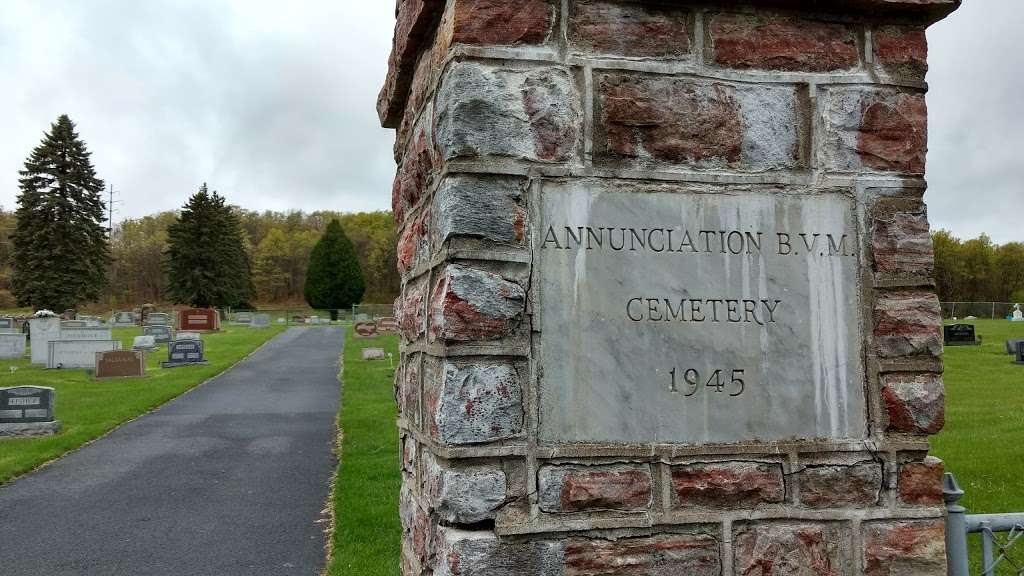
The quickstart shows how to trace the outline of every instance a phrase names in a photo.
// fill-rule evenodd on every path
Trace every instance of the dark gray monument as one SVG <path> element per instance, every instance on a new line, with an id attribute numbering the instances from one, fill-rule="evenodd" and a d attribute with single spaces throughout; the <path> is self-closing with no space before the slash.
<path id="1" fill-rule="evenodd" d="M 208 364 L 204 355 L 204 343 L 200 340 L 170 341 L 168 348 L 168 360 L 162 363 L 162 367 L 166 368 L 170 368 L 182 366 Z"/>
<path id="2" fill-rule="evenodd" d="M 54 411 L 55 390 L 49 387 L 29 386 L 0 388 L 0 437 L 27 437 L 51 435 L 60 430 L 60 423 L 55 420 Z"/>
<path id="3" fill-rule="evenodd" d="M 143 336 L 153 336 L 156 343 L 161 344 L 167 343 L 171 341 L 173 337 L 172 331 L 170 326 L 166 324 L 146 324 L 143 328 Z"/>

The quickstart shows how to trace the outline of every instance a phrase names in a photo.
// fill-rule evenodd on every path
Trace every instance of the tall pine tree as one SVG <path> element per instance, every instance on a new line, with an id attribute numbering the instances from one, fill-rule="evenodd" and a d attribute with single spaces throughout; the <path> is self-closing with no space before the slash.
<path id="1" fill-rule="evenodd" d="M 110 258 L 107 231 L 103 224 L 106 214 L 101 194 L 105 183 L 97 177 L 86 146 L 76 133 L 74 124 L 67 115 L 61 115 L 25 162 L 25 168 L 20 172 L 16 230 L 12 236 L 12 261 L 11 290 L 21 305 L 58 311 L 98 299 L 107 282 L 107 271 Z"/>
<path id="2" fill-rule="evenodd" d="M 348 308 L 360 302 L 365 291 L 364 277 L 353 245 L 345 233 L 339 221 L 335 219 L 328 224 L 323 235 L 311 251 L 306 277 L 304 293 L 307 303 L 315 309 L 330 310 L 332 320 L 337 320 L 337 310 Z"/>
<path id="3" fill-rule="evenodd" d="M 168 279 L 168 292 L 175 302 L 201 307 L 245 306 L 254 293 L 249 259 L 239 219 L 234 209 L 226 204 L 223 196 L 209 192 L 205 182 L 196 194 L 189 199 L 175 222 L 168 227 L 168 246 L 165 256 L 165 269 Z"/>

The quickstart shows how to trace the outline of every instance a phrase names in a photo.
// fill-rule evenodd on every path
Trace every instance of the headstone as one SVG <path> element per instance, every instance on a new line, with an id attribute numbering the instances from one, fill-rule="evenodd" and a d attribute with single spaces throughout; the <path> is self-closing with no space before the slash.
<path id="1" fill-rule="evenodd" d="M 152 351 L 157 349 L 156 337 L 152 335 L 134 336 L 132 350 Z"/>
<path id="2" fill-rule="evenodd" d="M 378 334 L 378 325 L 374 322 L 361 322 L 355 324 L 354 329 L 355 335 L 359 338 L 376 338 Z"/>
<path id="3" fill-rule="evenodd" d="M 399 326 L 395 318 L 391 317 L 382 317 L 376 320 L 378 329 L 381 333 L 397 333 L 399 330 Z"/>
<path id="4" fill-rule="evenodd" d="M 77 314 L 76 310 L 72 309 L 66 309 L 61 316 L 63 320 L 73 320 L 77 319 Z"/>
<path id="5" fill-rule="evenodd" d="M 23 437 L 34 437 L 51 435 L 59 431 L 61 425 L 55 419 L 54 409 L 55 401 L 55 392 L 54 388 L 35 386 L 19 386 L 15 387 L 0 388 L 0 438 Z"/>
<path id="6" fill-rule="evenodd" d="M 61 322 L 61 329 L 84 328 L 88 327 L 88 323 L 84 320 L 79 320 L 65 320 Z"/>
<path id="7" fill-rule="evenodd" d="M 1021 310 L 1020 304 L 1014 304 L 1012 316 L 1012 321 L 1016 322 L 1019 321 L 1024 321 L 1024 314 Z"/>
<path id="8" fill-rule="evenodd" d="M 1012 355 L 1016 355 L 1017 346 L 1019 342 L 1024 342 L 1024 340 L 1015 339 L 1005 340 L 1005 345 L 1006 353 Z"/>
<path id="9" fill-rule="evenodd" d="M 49 343 L 49 355 L 47 369 L 63 369 L 94 368 L 96 353 L 121 349 L 121 342 L 117 340 L 54 340 Z"/>
<path id="10" fill-rule="evenodd" d="M 19 332 L 16 320 L 11 317 L 0 317 L 0 333 L 14 333 Z"/>
<path id="11" fill-rule="evenodd" d="M 948 346 L 963 346 L 967 345 L 972 346 L 981 344 L 981 341 L 977 339 L 975 331 L 975 326 L 971 324 L 956 324 L 943 326 L 944 344 Z"/>
<path id="12" fill-rule="evenodd" d="M 156 342 L 159 344 L 170 342 L 173 338 L 172 330 L 169 325 L 163 324 L 148 324 L 143 327 L 143 335 L 149 336 L 153 336 Z"/>
<path id="13" fill-rule="evenodd" d="M 220 328 L 220 317 L 218 311 L 214 309 L 187 309 L 178 312 L 178 330 L 185 331 L 194 331 L 203 332 L 218 331 Z"/>
<path id="14" fill-rule="evenodd" d="M 0 359 L 10 360 L 13 359 L 20 359 L 24 357 L 26 350 L 26 334 L 20 333 L 14 333 L 4 332 L 0 334 Z"/>
<path id="15" fill-rule="evenodd" d="M 398 129 L 397 227 L 403 231 L 401 295 L 395 307 L 404 345 L 395 379 L 402 443 L 403 574 L 612 575 L 946 574 L 940 464 L 926 454 L 943 421 L 942 310 L 933 290 L 931 241 L 923 198 L 927 137 L 925 27 L 960 5 L 956 0 L 750 1 L 543 0 L 515 2 L 398 2 L 394 55 L 377 105 L 384 125 Z"/>
<path id="16" fill-rule="evenodd" d="M 241 324 L 251 324 L 253 317 L 253 312 L 239 312 L 234 315 L 234 322 Z"/>
<path id="17" fill-rule="evenodd" d="M 60 340 L 112 340 L 112 331 L 110 327 L 88 326 L 66 326 L 66 322 L 62 324 L 60 336 Z"/>
<path id="18" fill-rule="evenodd" d="M 250 326 L 253 328 L 264 328 L 269 327 L 270 323 L 270 316 L 267 314 L 254 314 Z"/>
<path id="19" fill-rule="evenodd" d="M 182 366 L 207 364 L 204 355 L 204 343 L 200 340 L 187 340 L 183 341 L 175 340 L 170 343 L 168 347 L 168 360 L 162 363 L 163 368 L 169 368 Z"/>
<path id="20" fill-rule="evenodd" d="M 145 325 L 171 325 L 171 317 L 169 313 L 151 312 L 146 315 Z"/>
<path id="21" fill-rule="evenodd" d="M 31 363 L 45 366 L 49 364 L 49 342 L 55 340 L 59 340 L 61 331 L 61 321 L 59 317 L 55 316 L 43 316 L 29 319 L 31 352 Z"/>
<path id="22" fill-rule="evenodd" d="M 366 322 L 370 321 L 370 316 L 364 313 L 360 313 L 355 315 L 354 320 L 356 322 Z"/>
<path id="23" fill-rule="evenodd" d="M 201 335 L 196 332 L 178 332 L 176 335 L 175 340 L 181 341 L 188 340 L 201 340 Z"/>
<path id="24" fill-rule="evenodd" d="M 133 326 L 137 324 L 137 319 L 135 313 L 128 311 L 118 311 L 111 318 L 110 323 L 114 326 L 120 327 Z"/>
<path id="25" fill-rule="evenodd" d="M 382 360 L 386 358 L 385 350 L 381 348 L 362 348 L 362 360 Z"/>
<path id="26" fill-rule="evenodd" d="M 320 322 L 320 317 L 315 315 L 309 317 L 309 323 L 314 325 L 318 325 Z"/>
<path id="27" fill-rule="evenodd" d="M 303 324 L 307 322 L 307 317 L 302 315 L 294 315 L 292 318 L 292 322 L 296 324 Z"/>
<path id="28" fill-rule="evenodd" d="M 76 320 L 85 322 L 85 326 L 90 327 L 97 327 L 104 326 L 104 323 L 102 319 L 96 316 L 86 315 L 78 315 Z"/>
<path id="29" fill-rule="evenodd" d="M 140 377 L 145 375 L 145 352 L 137 350 L 116 350 L 118 351 L 96 352 L 95 357 L 95 372 L 94 377 L 98 379 L 110 378 Z"/>
<path id="30" fill-rule="evenodd" d="M 1024 364 L 1024 341 L 1022 341 L 1017 344 L 1015 363 L 1020 364 Z"/>

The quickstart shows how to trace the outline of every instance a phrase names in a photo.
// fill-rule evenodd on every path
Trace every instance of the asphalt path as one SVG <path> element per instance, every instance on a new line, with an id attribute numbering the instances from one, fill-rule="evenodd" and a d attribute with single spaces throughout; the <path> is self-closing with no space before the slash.
<path id="1" fill-rule="evenodd" d="M 345 331 L 339 328 L 293 328 L 277 336 L 254 354 L 211 381 L 43 469 L 0 488 L 0 574 L 5 576 L 120 575 L 228 576 L 235 575 L 314 575 L 324 568 L 325 524 L 321 521 L 336 460 L 332 452 L 339 399 L 338 364 Z"/>

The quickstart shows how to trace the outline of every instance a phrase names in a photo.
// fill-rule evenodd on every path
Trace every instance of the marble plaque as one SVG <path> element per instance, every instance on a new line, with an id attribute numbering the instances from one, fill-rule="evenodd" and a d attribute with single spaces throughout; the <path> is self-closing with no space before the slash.
<path id="1" fill-rule="evenodd" d="M 649 191 L 622 191 L 579 182 L 544 186 L 533 244 L 541 262 L 537 274 L 540 339 L 540 440 L 550 442 L 666 443 L 688 444 L 779 441 L 799 439 L 863 439 L 867 434 L 861 331 L 858 227 L 854 199 L 838 192 L 813 194 L 742 192 L 697 193 L 662 187 Z"/>

